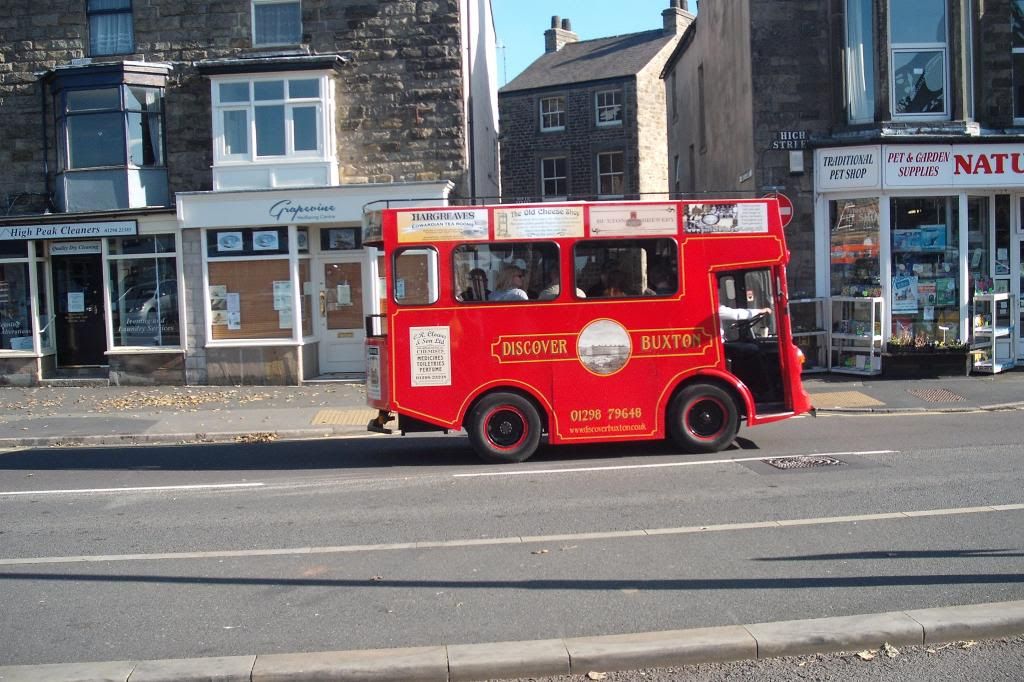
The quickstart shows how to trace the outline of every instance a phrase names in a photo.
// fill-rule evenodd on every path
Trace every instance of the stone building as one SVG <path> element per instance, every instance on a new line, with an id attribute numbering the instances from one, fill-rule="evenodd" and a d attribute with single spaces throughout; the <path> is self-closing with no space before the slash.
<path id="1" fill-rule="evenodd" d="M 653 197 L 667 192 L 665 120 L 665 94 L 659 78 L 660 70 L 693 16 L 679 0 L 673 0 L 662 13 L 663 28 L 659 29 L 580 42 L 568 19 L 552 18 L 551 28 L 544 33 L 545 53 L 498 91 L 501 128 L 501 176 L 504 201 Z"/>
<path id="2" fill-rule="evenodd" d="M 9 0 L 0 4 L 0 109 L 5 141 L 0 150 L 0 383 L 32 384 L 51 379 L 86 377 L 119 383 L 296 383 L 320 375 L 363 371 L 364 317 L 380 308 L 377 253 L 360 245 L 364 206 L 387 201 L 433 204 L 499 194 L 495 41 L 490 0 L 415 2 L 396 0 L 145 0 Z"/>
<path id="3" fill-rule="evenodd" d="M 885 370 L 887 342 L 945 346 L 956 340 L 986 347 L 976 368 L 988 371 L 1012 364 L 1024 350 L 1017 302 L 1022 293 L 1020 265 L 1024 248 L 1024 89 L 1024 2 L 1013 0 L 854 0 L 821 3 L 796 0 L 741 0 L 701 3 L 697 17 L 662 71 L 668 98 L 669 173 L 674 192 L 735 191 L 751 196 L 782 191 L 795 205 L 787 235 L 792 255 L 788 281 L 792 297 L 819 299 L 802 305 L 811 317 L 807 326 L 823 330 L 807 348 L 815 366 L 868 375 Z M 995 295 L 997 324 L 978 325 Z M 993 327 L 1011 330 L 993 340 Z"/>

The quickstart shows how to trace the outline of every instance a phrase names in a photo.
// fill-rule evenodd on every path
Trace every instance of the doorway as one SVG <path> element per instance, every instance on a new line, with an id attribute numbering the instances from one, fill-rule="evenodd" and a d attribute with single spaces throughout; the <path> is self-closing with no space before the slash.
<path id="1" fill-rule="evenodd" d="M 102 275 L 102 256 L 97 254 L 51 256 L 55 315 L 56 357 L 57 368 L 93 367 L 106 365 L 106 336 L 105 332 Z"/>
<path id="2" fill-rule="evenodd" d="M 316 284 L 318 294 L 317 335 L 319 342 L 319 370 L 321 374 L 344 373 L 360 373 L 365 371 L 364 347 L 365 333 L 365 311 L 371 307 L 366 298 L 369 294 L 364 277 L 368 271 L 365 251 L 359 250 L 322 256 L 315 263 Z"/>

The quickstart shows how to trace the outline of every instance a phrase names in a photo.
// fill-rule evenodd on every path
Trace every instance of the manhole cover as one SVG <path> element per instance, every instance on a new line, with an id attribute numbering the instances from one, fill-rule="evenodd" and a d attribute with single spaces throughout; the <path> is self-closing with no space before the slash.
<path id="1" fill-rule="evenodd" d="M 944 388 L 936 389 L 907 389 L 907 392 L 927 402 L 950 402 L 965 401 L 964 397 L 949 390 Z"/>
<path id="2" fill-rule="evenodd" d="M 763 460 L 766 463 L 776 468 L 784 470 L 795 469 L 803 469 L 828 466 L 836 466 L 844 464 L 844 462 L 836 458 L 828 456 L 793 456 L 795 457 L 775 458 Z"/>

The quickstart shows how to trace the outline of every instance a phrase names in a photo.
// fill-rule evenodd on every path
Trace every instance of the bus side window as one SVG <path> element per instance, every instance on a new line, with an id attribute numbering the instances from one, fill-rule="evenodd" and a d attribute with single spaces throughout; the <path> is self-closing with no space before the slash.
<path id="1" fill-rule="evenodd" d="M 552 242 L 501 242 L 488 244 L 461 244 L 454 249 L 452 255 L 452 285 L 455 299 L 461 303 L 543 301 L 558 297 L 559 271 L 558 245 Z"/>
<path id="2" fill-rule="evenodd" d="M 599 298 L 606 297 L 665 296 L 675 295 L 679 291 L 678 252 L 674 239 L 643 239 L 590 240 L 578 242 L 574 248 L 575 286 L 589 297 Z"/>
<path id="3" fill-rule="evenodd" d="M 434 248 L 415 247 L 396 251 L 394 258 L 394 280 L 393 293 L 395 302 L 401 305 L 430 305 L 438 301 L 438 254 Z"/>

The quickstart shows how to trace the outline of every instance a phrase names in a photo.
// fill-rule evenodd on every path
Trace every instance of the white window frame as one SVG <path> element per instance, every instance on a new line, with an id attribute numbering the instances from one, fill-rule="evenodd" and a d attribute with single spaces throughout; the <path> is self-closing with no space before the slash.
<path id="1" fill-rule="evenodd" d="M 332 82 L 325 72 L 287 72 L 268 75 L 260 75 L 221 77 L 211 79 L 212 124 L 214 140 L 214 165 L 258 163 L 286 163 L 292 161 L 328 160 L 328 142 L 332 136 L 327 128 L 329 117 L 324 113 L 330 111 Z M 256 106 L 282 105 L 285 112 L 285 153 L 281 155 L 257 156 L 257 134 L 255 122 L 255 110 Z M 294 112 L 296 108 L 306 108 L 312 105 L 316 110 L 317 147 L 313 150 L 295 151 Z M 227 111 L 246 111 L 247 149 L 246 153 L 232 154 L 227 153 L 223 115 Z M 255 100 L 253 89 L 256 82 L 284 81 L 285 91 L 284 100 Z M 288 86 L 290 80 L 318 80 L 319 94 L 316 98 L 289 97 Z M 247 83 L 249 95 L 248 102 L 236 102 L 220 103 L 220 85 Z"/>
<path id="2" fill-rule="evenodd" d="M 267 46 L 296 45 L 302 42 L 303 27 L 302 24 L 302 9 L 301 0 L 251 0 L 251 39 L 253 46 L 257 46 L 262 47 Z M 299 27 L 298 34 L 295 41 L 277 42 L 258 42 L 256 31 L 256 8 L 260 5 L 285 5 L 290 4 L 298 5 L 299 15 Z"/>
<path id="3" fill-rule="evenodd" d="M 946 37 L 945 42 L 932 42 L 900 43 L 893 40 L 892 16 L 890 12 L 889 38 L 889 87 L 891 113 L 893 120 L 950 120 L 950 71 L 949 46 L 950 18 L 947 0 L 941 0 L 945 19 Z M 921 53 L 936 52 L 941 53 L 943 73 L 943 108 L 942 112 L 926 113 L 898 113 L 896 109 L 897 97 L 895 81 L 897 55 Z"/>
<path id="4" fill-rule="evenodd" d="M 546 201 L 557 200 L 564 200 L 568 195 L 568 158 L 565 156 L 551 156 L 540 159 L 540 174 L 541 182 L 540 187 L 542 196 Z M 545 163 L 550 161 L 554 162 L 563 161 L 563 175 L 557 175 L 547 176 L 545 173 Z M 562 194 L 546 194 L 546 184 L 549 180 L 556 182 L 560 180 L 563 181 L 566 192 Z"/>
<path id="5" fill-rule="evenodd" d="M 595 160 L 596 166 L 597 188 L 598 196 L 602 198 L 616 198 L 623 197 L 626 189 L 625 180 L 625 155 L 623 151 L 619 150 L 601 152 L 597 154 Z M 621 180 L 622 193 L 606 193 L 602 192 L 603 179 L 608 178 L 614 178 L 618 176 Z M 618 171 L 602 172 L 601 163 L 603 157 L 618 157 L 621 162 L 621 167 Z"/>
<path id="6" fill-rule="evenodd" d="M 566 126 L 566 98 L 562 95 L 544 97 L 539 100 L 540 131 L 545 132 L 564 131 Z M 546 110 L 545 106 L 549 103 L 559 103 L 559 109 Z M 550 117 L 555 117 L 555 125 L 545 125 Z"/>
<path id="7" fill-rule="evenodd" d="M 621 89 L 619 89 L 597 91 L 594 96 L 595 114 L 595 124 L 599 127 L 622 126 L 624 118 L 623 98 Z M 615 118 L 607 119 L 603 119 L 601 114 L 611 112 Z M 610 102 L 606 101 L 609 96 L 613 100 Z M 604 97 L 605 101 L 601 102 Z"/>

